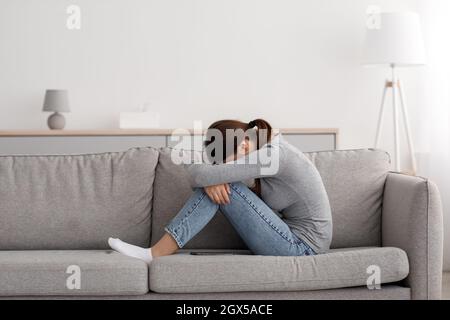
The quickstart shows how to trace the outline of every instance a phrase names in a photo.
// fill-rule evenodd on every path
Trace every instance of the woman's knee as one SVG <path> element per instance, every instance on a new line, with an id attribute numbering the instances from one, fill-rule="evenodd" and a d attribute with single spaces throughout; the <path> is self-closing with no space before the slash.
<path id="1" fill-rule="evenodd" d="M 209 198 L 204 189 L 205 188 L 199 187 L 193 189 L 194 192 L 193 193 L 189 199 L 188 202 L 191 201 L 195 201 L 195 202 L 199 201 L 203 199 L 209 199 Z"/>
<path id="2" fill-rule="evenodd" d="M 230 191 L 229 198 L 230 202 L 227 204 L 221 206 L 225 209 L 226 208 L 230 209 L 235 206 L 233 205 L 237 205 L 241 208 L 242 206 L 238 204 L 240 203 L 251 204 L 253 199 L 252 196 L 254 195 L 252 191 L 249 189 L 247 185 L 241 182 L 234 182 L 229 184 L 230 186 Z"/>
<path id="3" fill-rule="evenodd" d="M 234 190 L 238 191 L 241 190 L 249 190 L 248 186 L 242 182 L 233 182 L 229 184 L 231 189 Z"/>

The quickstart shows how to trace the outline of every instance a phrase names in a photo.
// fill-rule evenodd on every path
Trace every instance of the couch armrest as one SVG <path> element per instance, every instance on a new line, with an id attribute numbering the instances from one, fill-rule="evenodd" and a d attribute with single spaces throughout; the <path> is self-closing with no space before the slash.
<path id="1" fill-rule="evenodd" d="M 412 299 L 441 299 L 443 247 L 443 216 L 440 195 L 435 183 L 425 178 L 405 175 L 400 173 L 388 172 L 383 196 L 382 219 L 382 245 L 400 248 L 407 252 L 410 268 L 410 272 L 405 282 L 411 289 Z"/>

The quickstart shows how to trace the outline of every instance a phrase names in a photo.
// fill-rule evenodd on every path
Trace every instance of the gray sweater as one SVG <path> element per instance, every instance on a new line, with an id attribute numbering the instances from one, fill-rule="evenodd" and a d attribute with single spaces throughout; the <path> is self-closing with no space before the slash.
<path id="1" fill-rule="evenodd" d="M 202 187 L 224 183 L 243 182 L 257 178 L 261 178 L 261 199 L 289 226 L 293 233 L 309 244 L 316 253 L 326 253 L 330 246 L 332 235 L 332 221 L 331 210 L 328 197 L 320 175 L 313 163 L 299 150 L 290 144 L 280 135 L 276 135 L 270 143 L 244 157 L 232 162 L 228 162 L 224 164 L 214 165 L 203 163 L 187 165 L 187 169 L 190 175 L 193 187 Z"/>

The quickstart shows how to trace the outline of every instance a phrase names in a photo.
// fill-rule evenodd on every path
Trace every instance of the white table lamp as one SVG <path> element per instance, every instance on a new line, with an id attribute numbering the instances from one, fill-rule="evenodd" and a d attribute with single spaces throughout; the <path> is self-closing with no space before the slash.
<path id="1" fill-rule="evenodd" d="M 392 13 L 381 13 L 379 17 L 379 25 L 372 29 L 367 29 L 363 55 L 363 63 L 367 65 L 380 66 L 386 66 L 390 67 L 392 76 L 391 80 L 386 80 L 384 88 L 379 116 L 375 141 L 375 147 L 377 149 L 383 123 L 384 108 L 386 93 L 390 87 L 392 90 L 392 95 L 394 122 L 394 150 L 395 167 L 396 171 L 400 171 L 400 154 L 397 95 L 399 95 L 410 155 L 411 159 L 413 174 L 416 174 L 416 163 L 407 111 L 405 98 L 401 83 L 396 74 L 396 67 L 407 67 L 424 65 L 426 60 L 423 40 L 421 32 L 420 22 L 420 18 L 418 14 L 411 12 L 394 12 Z"/>
<path id="2" fill-rule="evenodd" d="M 46 90 L 43 106 L 43 112 L 54 112 L 49 117 L 47 122 L 50 129 L 55 130 L 62 130 L 65 126 L 65 117 L 60 113 L 66 112 L 70 112 L 68 93 L 68 90 L 50 90 Z"/>

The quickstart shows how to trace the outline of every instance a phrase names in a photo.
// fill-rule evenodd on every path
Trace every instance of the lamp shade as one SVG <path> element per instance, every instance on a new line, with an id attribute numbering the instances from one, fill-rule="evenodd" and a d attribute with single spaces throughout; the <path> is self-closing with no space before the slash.
<path id="1" fill-rule="evenodd" d="M 70 112 L 69 102 L 68 95 L 68 91 L 66 90 L 46 90 L 43 107 L 43 111 L 56 112 Z"/>
<path id="2" fill-rule="evenodd" d="M 420 18 L 417 13 L 409 12 L 394 12 L 390 13 L 381 13 L 378 28 L 367 29 L 365 42 L 363 52 L 363 63 L 367 65 L 382 65 L 411 66 L 424 65 L 426 61 L 425 52 L 420 23 Z"/>

